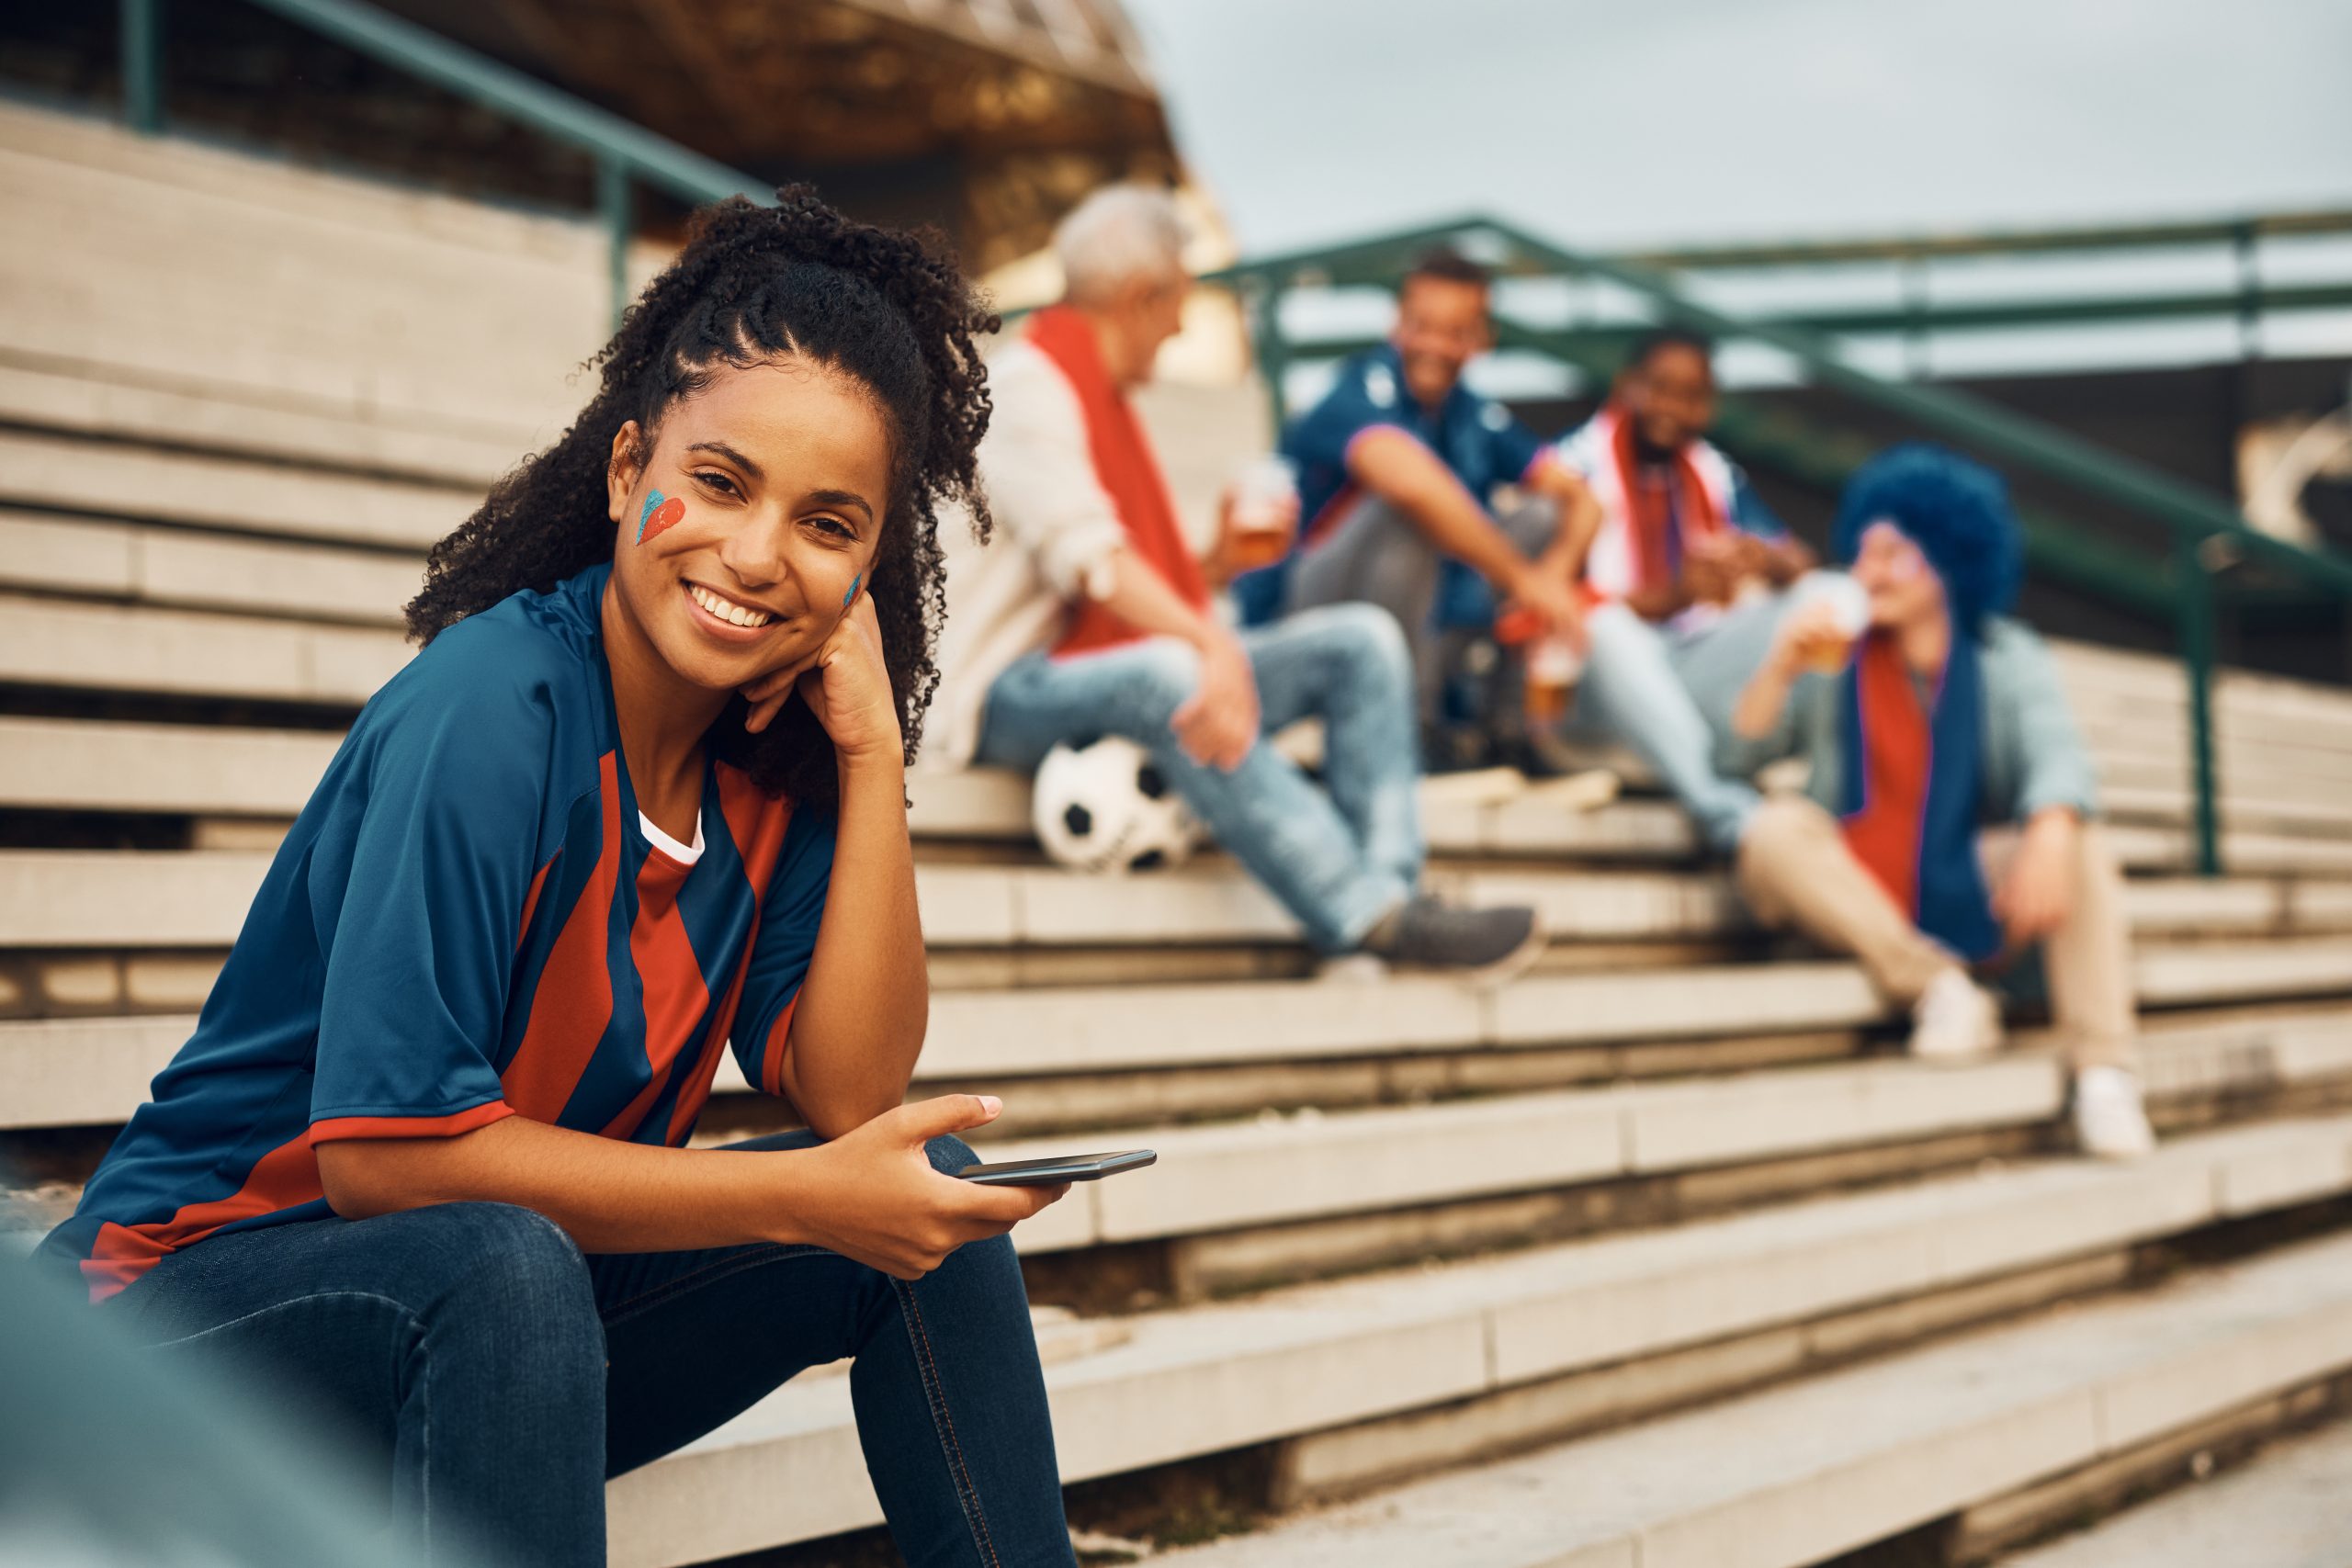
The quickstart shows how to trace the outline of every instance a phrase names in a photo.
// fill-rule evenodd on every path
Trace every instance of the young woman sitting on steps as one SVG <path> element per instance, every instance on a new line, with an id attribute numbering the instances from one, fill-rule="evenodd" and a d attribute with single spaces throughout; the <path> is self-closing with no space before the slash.
<path id="1" fill-rule="evenodd" d="M 993 1118 L 995 1100 L 962 1095 L 901 1106 L 928 1016 L 903 784 L 932 686 L 941 592 L 934 506 L 962 501 L 987 527 L 973 466 L 989 407 L 972 338 L 993 324 L 954 268 L 915 240 L 846 221 L 798 190 L 769 209 L 737 199 L 711 209 L 600 356 L 602 387 L 569 433 L 500 482 L 478 513 L 435 547 L 409 622 L 424 650 L 368 705 L 277 855 L 198 1026 L 44 1249 L 139 1337 L 173 1353 L 229 1359 L 256 1388 L 378 1445 L 425 1554 L 458 1531 L 500 1563 L 601 1564 L 605 1482 L 718 1426 L 807 1367 L 850 1357 L 859 1434 L 891 1531 L 912 1564 L 1069 1563 L 1044 1385 L 1008 1231 L 1066 1190 L 975 1186 L 946 1175 L 974 1157 L 953 1135 Z M 729 1040 L 748 1079 L 788 1101 L 809 1130 L 708 1151 L 684 1148 Z"/>

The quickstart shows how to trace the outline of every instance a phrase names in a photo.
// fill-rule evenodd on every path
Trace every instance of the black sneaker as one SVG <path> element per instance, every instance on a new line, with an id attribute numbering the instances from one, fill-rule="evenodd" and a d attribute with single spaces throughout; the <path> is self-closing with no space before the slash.
<path id="1" fill-rule="evenodd" d="M 1495 748 L 1498 763 L 1516 767 L 1532 782 L 1544 782 L 1593 771 L 1589 752 L 1582 752 L 1548 733 L 1530 732 L 1498 742 Z"/>
<path id="2" fill-rule="evenodd" d="M 1429 775 L 1476 771 L 1492 765 L 1493 752 L 1489 738 L 1476 727 L 1459 725 L 1424 725 L 1420 736 L 1421 770 Z"/>
<path id="3" fill-rule="evenodd" d="M 1548 937 L 1534 909 L 1524 905 L 1458 909 L 1426 897 L 1415 897 L 1397 913 L 1393 928 L 1370 950 L 1392 964 L 1453 972 L 1480 982 L 1499 983 L 1523 971 L 1542 953 Z"/>

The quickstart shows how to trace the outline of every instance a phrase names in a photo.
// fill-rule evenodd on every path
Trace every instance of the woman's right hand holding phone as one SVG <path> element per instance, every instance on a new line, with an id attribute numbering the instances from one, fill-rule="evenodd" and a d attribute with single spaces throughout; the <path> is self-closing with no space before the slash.
<path id="1" fill-rule="evenodd" d="M 1001 1235 L 1068 1193 L 1068 1183 L 1047 1187 L 987 1186 L 961 1180 L 935 1169 L 925 1148 L 931 1139 L 983 1126 L 996 1118 L 1002 1107 L 993 1097 L 953 1094 L 899 1107 L 815 1149 L 786 1155 L 794 1178 L 780 1239 L 818 1246 L 904 1280 L 915 1280 L 938 1268 L 956 1248 L 967 1243 Z"/>

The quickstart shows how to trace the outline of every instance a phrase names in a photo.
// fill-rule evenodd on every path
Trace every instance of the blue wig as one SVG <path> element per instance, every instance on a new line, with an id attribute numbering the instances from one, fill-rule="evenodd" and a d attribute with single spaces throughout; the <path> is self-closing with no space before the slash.
<path id="1" fill-rule="evenodd" d="M 1916 442 L 1896 446 L 1869 460 L 1853 474 L 1843 494 L 1833 531 L 1833 553 L 1840 565 L 1853 562 L 1863 533 L 1876 521 L 1889 520 L 1919 547 L 1939 578 L 1953 615 L 1962 626 L 1980 631 L 1984 617 L 2006 613 L 2015 602 L 2022 570 L 2022 534 L 2004 480 L 1996 471 L 1939 446 Z"/>

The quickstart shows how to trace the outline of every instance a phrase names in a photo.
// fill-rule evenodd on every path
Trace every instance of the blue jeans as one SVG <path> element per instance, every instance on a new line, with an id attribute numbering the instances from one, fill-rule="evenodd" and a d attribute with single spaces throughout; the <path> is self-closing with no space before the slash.
<path id="1" fill-rule="evenodd" d="M 1643 756 L 1696 821 L 1708 846 L 1717 853 L 1732 855 L 1761 800 L 1752 784 L 1724 772 L 1731 713 L 1745 684 L 1765 660 L 1782 617 L 1807 592 L 1802 581 L 1794 589 L 1749 600 L 1699 626 L 1662 626 L 1643 620 L 1619 603 L 1600 606 L 1589 617 L 1591 644 L 1579 702 L 1578 724 L 1597 726 Z"/>
<path id="2" fill-rule="evenodd" d="M 356 1222 L 330 1219 L 217 1236 L 171 1256 L 100 1310 L 159 1352 L 226 1358 L 259 1396 L 345 1428 L 388 1455 L 393 1501 L 429 1561 L 463 1541 L 479 1542 L 489 1562 L 586 1568 L 605 1562 L 604 1483 L 714 1429 L 806 1368 L 846 1358 L 865 1459 L 898 1546 L 910 1564 L 977 1568 L 1071 1562 L 1049 1416 L 1021 1276 L 1008 1238 L 967 1245 L 912 1284 L 813 1247 L 758 1245 L 705 1250 L 584 1257 L 564 1231 L 533 1210 L 497 1202 L 436 1205 Z M 933 1166 L 954 1171 L 976 1157 L 956 1139 L 930 1145 Z M 818 1140 L 803 1131 L 732 1145 L 744 1150 L 806 1148 Z"/>
<path id="3" fill-rule="evenodd" d="M 1199 657 L 1191 646 L 1172 637 L 1156 637 L 1059 660 L 1034 652 L 1007 668 L 990 688 L 978 755 L 980 761 L 1030 773 L 1059 743 L 1116 734 L 1142 745 L 1218 841 L 1289 909 L 1318 952 L 1352 951 L 1418 885 L 1422 863 L 1411 664 L 1403 636 L 1387 612 L 1351 604 L 1297 613 L 1275 625 L 1239 633 L 1256 674 L 1265 732 L 1313 715 L 1325 724 L 1325 791 L 1262 739 L 1231 773 L 1195 762 L 1176 744 L 1170 720 L 1199 684 Z"/>

